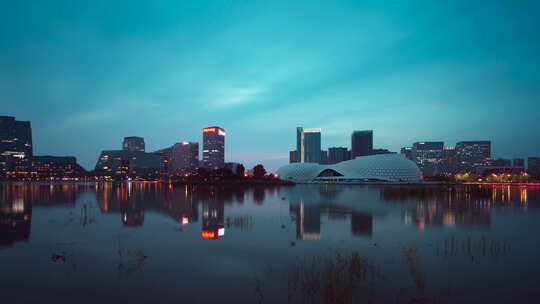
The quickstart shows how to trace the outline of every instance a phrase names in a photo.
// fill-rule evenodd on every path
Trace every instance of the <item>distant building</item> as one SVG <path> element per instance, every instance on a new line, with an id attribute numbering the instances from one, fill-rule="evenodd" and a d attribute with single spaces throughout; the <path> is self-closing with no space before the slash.
<path id="1" fill-rule="evenodd" d="M 160 164 L 159 171 L 160 175 L 168 175 L 170 171 L 170 163 L 172 158 L 173 146 L 166 148 L 153 152 L 152 153 L 158 156 L 160 160 Z"/>
<path id="2" fill-rule="evenodd" d="M 491 162 L 494 167 L 511 167 L 511 161 L 510 159 L 506 159 L 501 158 L 494 160 Z"/>
<path id="3" fill-rule="evenodd" d="M 292 151 L 290 151 L 289 154 L 289 163 L 294 163 L 299 162 L 298 158 L 298 154 L 296 150 Z"/>
<path id="4" fill-rule="evenodd" d="M 7 116 L 0 116 L 0 156 L 8 156 L 20 158 L 31 157 L 33 154 L 32 136 L 31 123 L 28 121 L 19 121 L 15 120 L 15 117 Z"/>
<path id="5" fill-rule="evenodd" d="M 387 154 L 396 154 L 398 153 L 390 151 L 387 149 L 373 149 L 372 155 Z"/>
<path id="6" fill-rule="evenodd" d="M 477 166 L 479 167 L 475 167 L 475 171 L 474 172 L 479 176 L 484 176 L 482 177 L 488 176 L 492 174 L 519 174 L 523 172 L 524 168 L 523 167 L 501 166 Z"/>
<path id="7" fill-rule="evenodd" d="M 445 169 L 446 173 L 453 173 L 457 165 L 457 160 L 455 148 L 454 146 L 445 146 L 443 150 L 443 162 Z"/>
<path id="8" fill-rule="evenodd" d="M 517 159 L 513 159 L 513 167 L 525 167 L 525 160 L 522 158 L 515 158 Z"/>
<path id="9" fill-rule="evenodd" d="M 95 167 L 95 171 L 99 174 L 113 176 L 123 176 L 128 174 L 134 176 L 144 176 L 157 175 L 160 171 L 161 162 L 160 155 L 153 153 L 149 153 L 137 151 L 119 150 L 106 150 L 101 152 L 101 153 Z"/>
<path id="10" fill-rule="evenodd" d="M 482 165 L 491 158 L 491 141 L 465 141 L 461 142 L 458 142 L 455 147 L 455 152 L 457 160 L 457 166 L 460 171 L 470 171 L 474 168 Z"/>
<path id="11" fill-rule="evenodd" d="M 362 131 L 354 131 L 351 136 L 351 159 L 354 159 L 355 157 L 372 155 L 373 151 L 373 130 L 364 130 Z"/>
<path id="12" fill-rule="evenodd" d="M 213 169 L 222 168 L 224 167 L 225 151 L 225 132 L 223 128 L 216 126 L 211 127 L 203 128 L 203 159 L 204 167 Z"/>
<path id="13" fill-rule="evenodd" d="M 332 147 L 328 149 L 328 164 L 335 164 L 340 162 L 345 161 L 350 159 L 350 155 L 348 149 L 345 147 Z"/>
<path id="14" fill-rule="evenodd" d="M 72 178 L 79 177 L 85 174 L 86 170 L 76 163 L 76 158 L 71 156 L 35 156 L 18 160 L 15 163 L 13 174 L 18 177 L 38 178 Z"/>
<path id="15" fill-rule="evenodd" d="M 323 164 L 328 164 L 329 160 L 328 151 L 326 150 L 321 150 L 320 162 L 318 163 Z"/>
<path id="16" fill-rule="evenodd" d="M 527 172 L 531 175 L 536 177 L 540 177 L 540 157 L 529 157 L 528 160 L 527 168 Z"/>
<path id="17" fill-rule="evenodd" d="M 417 142 L 413 144 L 412 149 L 412 155 L 413 159 L 421 170 L 424 176 L 433 176 L 438 174 L 442 172 L 443 166 L 443 154 L 444 142 L 441 141 L 437 142 Z"/>
<path id="18" fill-rule="evenodd" d="M 196 142 L 188 142 L 184 141 L 174 145 L 171 152 L 169 166 L 169 173 L 178 174 L 188 174 L 193 172 L 197 170 L 199 161 L 199 144 Z"/>
<path id="19" fill-rule="evenodd" d="M 403 147 L 402 149 L 401 147 L 400 154 L 401 154 L 406 158 L 410 160 L 413 160 L 412 153 L 412 148 L 410 147 Z"/>
<path id="20" fill-rule="evenodd" d="M 125 137 L 123 141 L 123 150 L 132 151 L 136 151 L 145 152 L 145 145 L 144 138 L 135 136 L 131 136 L 129 137 Z"/>
<path id="21" fill-rule="evenodd" d="M 297 151 L 296 153 L 298 162 L 303 163 L 320 163 L 321 159 L 321 128 L 307 128 L 297 127 Z"/>

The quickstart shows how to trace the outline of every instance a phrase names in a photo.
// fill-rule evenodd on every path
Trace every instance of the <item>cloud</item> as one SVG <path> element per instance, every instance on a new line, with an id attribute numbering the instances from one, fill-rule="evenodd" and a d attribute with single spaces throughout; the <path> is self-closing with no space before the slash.
<path id="1" fill-rule="evenodd" d="M 213 101 L 211 101 L 207 107 L 208 109 L 217 108 L 222 108 L 233 107 L 241 105 L 246 103 L 253 102 L 257 101 L 257 99 L 265 90 L 259 87 L 230 87 L 228 88 L 222 88 L 215 90 L 214 98 L 212 96 Z"/>

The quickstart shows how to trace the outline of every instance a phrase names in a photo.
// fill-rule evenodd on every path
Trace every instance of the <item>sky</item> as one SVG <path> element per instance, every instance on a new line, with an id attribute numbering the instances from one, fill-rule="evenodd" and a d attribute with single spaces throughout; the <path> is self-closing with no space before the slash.
<path id="1" fill-rule="evenodd" d="M 87 169 L 93 169 L 101 150 L 120 149 L 123 136 L 143 136 L 148 151 L 154 151 L 184 140 L 201 142 L 203 127 L 218 125 L 226 130 L 226 161 L 243 162 L 248 168 L 260 162 L 272 171 L 288 162 L 288 152 L 296 147 L 296 127 L 322 128 L 322 147 L 349 146 L 352 130 L 374 129 L 374 147 L 396 151 L 417 141 L 444 141 L 447 146 L 463 140 L 492 140 L 492 156 L 509 158 L 540 156 L 540 1 L 278 1 L 237 0 L 201 1 L 32 1 L 0 1 L 0 114 L 32 122 L 35 155 L 73 155 Z"/>

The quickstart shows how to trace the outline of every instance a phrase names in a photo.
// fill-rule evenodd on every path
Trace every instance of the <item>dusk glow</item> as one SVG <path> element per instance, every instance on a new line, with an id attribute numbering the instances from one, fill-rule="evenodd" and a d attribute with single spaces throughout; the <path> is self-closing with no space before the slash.
<path id="1" fill-rule="evenodd" d="M 494 1 L 223 0 L 5 0 L 0 2 L 0 296 L 2 303 L 108 304 L 187 303 L 329 304 L 333 303 L 472 304 L 539 303 L 540 207 L 540 1 Z"/>

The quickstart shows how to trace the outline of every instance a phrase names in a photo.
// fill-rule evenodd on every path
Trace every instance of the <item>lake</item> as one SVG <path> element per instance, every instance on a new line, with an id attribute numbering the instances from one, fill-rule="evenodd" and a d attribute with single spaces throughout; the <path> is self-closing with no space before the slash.
<path id="1" fill-rule="evenodd" d="M 440 186 L 374 185 L 357 186 L 335 185 L 257 186 L 252 187 L 198 186 L 145 182 L 107 183 L 0 183 L 0 292 L 3 303 L 49 302 L 62 303 L 89 303 L 104 302 L 127 303 L 478 303 L 538 303 L 540 295 L 538 283 L 540 251 L 540 188 L 485 185 Z"/>

